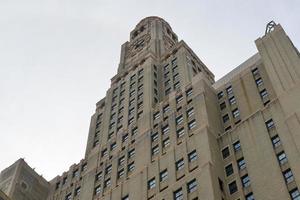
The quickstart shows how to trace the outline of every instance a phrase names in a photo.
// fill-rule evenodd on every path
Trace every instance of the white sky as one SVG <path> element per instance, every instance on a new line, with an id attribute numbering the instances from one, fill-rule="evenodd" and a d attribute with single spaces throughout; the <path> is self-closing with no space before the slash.
<path id="1" fill-rule="evenodd" d="M 150 1 L 142 0 L 113 1 L 107 0 L 0 0 L 0 171 L 22 157 L 41 174 L 49 180 L 67 170 L 71 164 L 79 162 L 84 155 L 90 119 L 95 109 L 95 103 L 104 96 L 110 84 L 110 80 L 116 73 L 120 55 L 120 47 L 129 37 L 129 33 L 143 17 L 155 15 L 160 16 L 167 20 L 180 39 L 185 40 L 195 52 L 216 76 L 216 80 L 244 61 L 256 52 L 254 40 L 263 35 L 267 21 L 274 20 L 282 25 L 297 47 L 300 48 L 300 0 L 255 0 L 247 1 L 229 0 L 225 1 L 209 0 L 154 0 Z"/>

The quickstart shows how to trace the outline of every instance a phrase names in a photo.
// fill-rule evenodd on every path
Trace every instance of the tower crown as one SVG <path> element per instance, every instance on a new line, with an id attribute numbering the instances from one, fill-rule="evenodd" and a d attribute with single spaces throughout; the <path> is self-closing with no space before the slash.
<path id="1" fill-rule="evenodd" d="M 118 72 L 123 72 L 127 70 L 129 66 L 127 65 L 134 63 L 137 58 L 144 58 L 150 54 L 159 59 L 159 58 L 179 42 L 176 34 L 173 31 L 171 27 L 168 22 L 161 18 L 156 16 L 151 16 L 143 19 L 137 24 L 130 34 L 130 40 L 122 45 L 121 56 Z"/>
<path id="2" fill-rule="evenodd" d="M 131 31 L 130 36 L 130 40 L 135 39 L 138 35 L 144 31 L 146 27 L 144 27 L 153 23 L 159 23 L 163 24 L 166 28 L 167 32 L 170 33 L 172 32 L 172 29 L 168 22 L 163 19 L 163 18 L 156 16 L 150 16 L 141 20 L 135 27 L 133 31 Z M 175 34 L 174 37 L 175 38 L 177 38 Z"/>

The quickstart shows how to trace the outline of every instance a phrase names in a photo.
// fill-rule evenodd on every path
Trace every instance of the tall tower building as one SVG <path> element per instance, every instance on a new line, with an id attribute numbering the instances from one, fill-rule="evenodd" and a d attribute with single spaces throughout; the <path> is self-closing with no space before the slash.
<path id="1" fill-rule="evenodd" d="M 189 47 L 184 41 L 180 41 L 168 23 L 159 17 L 147 17 L 138 23 L 130 35 L 130 39 L 122 45 L 118 72 L 111 80 L 111 85 L 106 94 L 96 105 L 96 110 L 91 119 L 85 156 L 80 162 L 71 166 L 68 171 L 48 182 L 48 200 L 186 200 L 289 200 L 300 200 L 300 132 L 300 54 L 279 24 L 269 23 L 265 35 L 255 41 L 258 52 L 232 71 L 216 82 L 213 74 Z M 1 173 L 0 178 L 0 189 L 10 184 L 9 177 Z M 31 187 L 29 182 L 29 189 L 40 190 L 38 186 Z"/>

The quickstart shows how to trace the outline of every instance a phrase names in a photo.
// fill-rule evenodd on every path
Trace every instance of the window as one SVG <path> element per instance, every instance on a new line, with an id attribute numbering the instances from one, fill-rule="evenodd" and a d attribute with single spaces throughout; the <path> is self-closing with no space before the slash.
<path id="1" fill-rule="evenodd" d="M 130 81 L 131 81 L 135 79 L 135 74 L 130 77 Z"/>
<path id="2" fill-rule="evenodd" d="M 63 182 L 63 185 L 66 184 L 67 180 L 67 177 L 64 177 L 63 180 L 62 184 Z"/>
<path id="3" fill-rule="evenodd" d="M 120 96 L 123 96 L 125 93 L 125 89 L 120 92 Z M 125 99 L 124 98 L 120 100 L 120 102 L 121 104 L 121 100 Z"/>
<path id="4" fill-rule="evenodd" d="M 234 173 L 233 167 L 232 164 L 230 164 L 225 167 L 226 176 L 229 176 Z"/>
<path id="5" fill-rule="evenodd" d="M 80 193 L 81 188 L 79 187 L 78 187 L 75 189 L 74 196 L 78 196 Z"/>
<path id="6" fill-rule="evenodd" d="M 72 194 L 70 192 L 67 196 L 66 194 L 65 200 L 71 200 L 72 198 Z"/>
<path id="7" fill-rule="evenodd" d="M 129 195 L 127 195 L 123 197 L 122 200 L 129 200 Z"/>
<path id="8" fill-rule="evenodd" d="M 173 72 L 177 71 L 178 66 L 177 65 L 173 67 L 172 70 Z"/>
<path id="9" fill-rule="evenodd" d="M 223 192 L 224 190 L 224 184 L 222 180 L 218 177 L 218 181 L 220 190 Z"/>
<path id="10" fill-rule="evenodd" d="M 96 181 L 97 181 L 101 180 L 102 176 L 102 172 L 98 172 L 96 175 Z"/>
<path id="11" fill-rule="evenodd" d="M 113 106 L 112 104 L 111 110 L 113 111 L 116 107 L 117 105 L 115 103 Z"/>
<path id="12" fill-rule="evenodd" d="M 79 175 L 79 170 L 77 169 L 73 171 L 73 178 L 76 177 L 80 176 Z"/>
<path id="13" fill-rule="evenodd" d="M 261 86 L 263 84 L 263 80 L 260 78 L 259 78 L 255 80 L 257 86 Z"/>
<path id="14" fill-rule="evenodd" d="M 111 173 L 112 169 L 112 165 L 108 165 L 110 166 L 107 166 L 105 170 L 105 174 L 107 174 Z"/>
<path id="15" fill-rule="evenodd" d="M 127 166 L 128 172 L 132 172 L 134 170 L 135 166 L 134 167 L 134 162 L 130 162 L 132 163 L 128 164 L 128 168 Z"/>
<path id="16" fill-rule="evenodd" d="M 134 117 L 131 117 L 128 121 L 128 125 L 131 125 L 133 123 L 134 119 Z"/>
<path id="17" fill-rule="evenodd" d="M 226 91 L 228 95 L 234 94 L 233 93 L 233 91 L 232 86 L 230 86 L 226 88 Z"/>
<path id="18" fill-rule="evenodd" d="M 271 119 L 266 122 L 265 123 L 268 130 L 269 130 L 275 127 L 274 121 Z"/>
<path id="19" fill-rule="evenodd" d="M 115 142 L 111 144 L 110 147 L 111 151 L 113 151 L 117 146 L 116 142 Z"/>
<path id="20" fill-rule="evenodd" d="M 152 134 L 151 137 L 151 141 L 154 142 L 158 140 L 158 132 L 156 132 Z"/>
<path id="21" fill-rule="evenodd" d="M 117 94 L 116 93 L 118 90 L 118 88 L 116 88 L 113 90 L 113 94 Z"/>
<path id="22" fill-rule="evenodd" d="M 143 104 L 143 102 L 139 102 L 137 106 L 138 109 L 142 108 Z"/>
<path id="23" fill-rule="evenodd" d="M 119 158 L 118 163 L 119 166 L 123 165 L 125 161 L 125 156 L 123 156 Z"/>
<path id="24" fill-rule="evenodd" d="M 189 109 L 188 109 L 186 113 L 187 113 L 187 117 L 191 117 L 194 113 L 194 111 L 193 107 Z"/>
<path id="25" fill-rule="evenodd" d="M 243 157 L 238 160 L 237 161 L 239 170 L 244 170 L 242 169 L 246 168 L 246 164 L 244 158 Z"/>
<path id="26" fill-rule="evenodd" d="M 233 95 L 230 99 L 229 97 L 229 101 L 230 105 L 234 105 L 236 102 L 236 100 L 234 96 Z"/>
<path id="27" fill-rule="evenodd" d="M 124 176 L 124 172 L 125 173 L 123 168 L 119 170 L 118 173 L 118 178 L 122 178 Z"/>
<path id="28" fill-rule="evenodd" d="M 57 182 L 56 185 L 56 190 L 59 188 L 60 184 L 60 182 Z"/>
<path id="29" fill-rule="evenodd" d="M 272 142 L 274 148 L 278 147 L 281 143 L 280 139 L 278 135 L 275 136 L 271 138 Z"/>
<path id="30" fill-rule="evenodd" d="M 159 146 L 157 145 L 151 149 L 153 150 L 151 151 L 152 155 L 157 155 L 159 152 Z"/>
<path id="31" fill-rule="evenodd" d="M 163 148 L 165 148 L 169 146 L 170 145 L 170 141 L 169 138 L 165 138 L 167 139 L 164 139 L 162 144 Z"/>
<path id="32" fill-rule="evenodd" d="M 234 182 L 231 182 L 228 186 L 230 194 L 232 194 L 236 192 L 237 192 L 238 188 L 237 187 L 236 181 L 232 181 Z"/>
<path id="33" fill-rule="evenodd" d="M 191 193 L 197 190 L 197 183 L 196 179 L 195 179 L 191 180 L 191 181 L 187 183 L 187 189 L 188 193 Z"/>
<path id="34" fill-rule="evenodd" d="M 266 89 L 263 89 L 260 93 L 261 98 L 264 99 L 268 97 L 268 93 Z"/>
<path id="35" fill-rule="evenodd" d="M 184 167 L 184 159 L 183 158 L 179 160 L 176 162 L 176 169 L 177 171 L 183 169 Z"/>
<path id="36" fill-rule="evenodd" d="M 121 123 L 123 120 L 123 116 L 120 116 L 118 119 L 118 123 Z"/>
<path id="37" fill-rule="evenodd" d="M 111 179 L 110 178 L 106 180 L 105 180 L 104 184 L 104 188 L 106 188 L 110 186 L 111 184 Z"/>
<path id="38" fill-rule="evenodd" d="M 240 115 L 240 113 L 238 109 L 237 108 L 233 110 L 232 113 L 234 118 L 238 118 Z"/>
<path id="39" fill-rule="evenodd" d="M 135 100 L 133 99 L 129 101 L 129 106 L 132 106 L 133 105 Z M 119 110 L 119 112 L 120 112 L 120 111 Z"/>
<path id="40" fill-rule="evenodd" d="M 225 122 L 229 121 L 229 115 L 227 114 L 223 116 L 223 123 L 227 123 Z"/>
<path id="41" fill-rule="evenodd" d="M 182 103 L 183 97 L 182 95 L 181 95 L 177 97 L 176 98 L 176 102 L 178 105 L 181 101 Z"/>
<path id="42" fill-rule="evenodd" d="M 138 95 L 138 100 L 144 99 L 143 98 L 143 93 L 142 93 Z"/>
<path id="43" fill-rule="evenodd" d="M 124 108 L 123 105 L 119 110 L 118 112 L 119 114 L 123 112 Z"/>
<path id="44" fill-rule="evenodd" d="M 290 191 L 290 195 L 292 199 L 293 200 L 300 200 L 300 193 L 298 189 L 299 188 L 296 188 Z"/>
<path id="45" fill-rule="evenodd" d="M 227 147 L 223 149 L 222 152 L 223 159 L 227 158 L 227 156 L 228 158 L 230 154 L 229 147 Z"/>
<path id="46" fill-rule="evenodd" d="M 294 179 L 293 174 L 291 170 L 292 169 L 288 169 L 284 171 L 283 174 L 283 175 L 285 179 L 286 183 L 289 183 L 293 181 Z"/>
<path id="47" fill-rule="evenodd" d="M 155 177 L 153 178 L 152 179 L 148 181 L 148 190 L 152 189 L 156 186 Z"/>
<path id="48" fill-rule="evenodd" d="M 246 175 L 245 175 L 242 177 L 241 178 L 243 187 L 245 188 L 249 186 L 250 186 L 250 179 L 247 173 Z"/>
<path id="49" fill-rule="evenodd" d="M 220 104 L 220 109 L 222 110 L 226 108 L 226 103 L 224 102 Z"/>
<path id="50" fill-rule="evenodd" d="M 287 162 L 287 158 L 285 153 L 282 151 L 281 153 L 277 154 L 278 161 L 279 161 L 281 165 L 286 163 Z"/>
<path id="51" fill-rule="evenodd" d="M 169 67 L 169 64 L 168 64 L 164 66 L 164 71 L 167 71 Z"/>
<path id="52" fill-rule="evenodd" d="M 177 58 L 175 57 L 172 61 L 172 66 L 178 65 L 177 64 Z"/>
<path id="53" fill-rule="evenodd" d="M 231 130 L 231 126 L 229 126 L 225 128 L 225 131 L 227 131 Z"/>
<path id="54" fill-rule="evenodd" d="M 189 130 L 190 130 L 196 127 L 196 121 L 194 118 L 192 121 L 188 122 L 188 126 Z"/>
<path id="55" fill-rule="evenodd" d="M 111 131 L 108 135 L 108 140 L 109 140 L 113 137 L 114 133 L 114 130 L 112 133 Z"/>
<path id="56" fill-rule="evenodd" d="M 141 112 L 138 112 L 137 117 L 138 120 L 142 115 L 143 111 L 139 111 Z"/>
<path id="57" fill-rule="evenodd" d="M 94 192 L 96 196 L 97 195 L 101 193 L 101 186 L 99 185 L 95 188 Z"/>
<path id="58" fill-rule="evenodd" d="M 154 88 L 154 94 L 157 95 L 158 95 L 158 92 L 156 88 Z"/>
<path id="59" fill-rule="evenodd" d="M 167 113 L 170 109 L 169 104 L 163 107 L 163 113 Z"/>
<path id="60" fill-rule="evenodd" d="M 165 171 L 164 169 L 161 173 L 160 171 L 160 181 L 165 181 L 168 177 L 168 172 L 166 168 Z"/>
<path id="61" fill-rule="evenodd" d="M 110 119 L 112 120 L 116 117 L 116 113 L 112 113 Z"/>
<path id="62" fill-rule="evenodd" d="M 170 94 L 171 90 L 171 88 L 169 88 L 165 90 L 165 95 L 166 95 Z"/>
<path id="63" fill-rule="evenodd" d="M 138 83 L 141 83 L 143 80 L 143 76 L 142 76 L 138 79 Z"/>
<path id="64" fill-rule="evenodd" d="M 169 126 L 167 125 L 163 127 L 162 128 L 162 134 L 164 135 L 168 133 L 169 131 Z"/>
<path id="65" fill-rule="evenodd" d="M 179 74 L 177 73 L 173 76 L 173 81 L 175 82 L 178 78 L 179 80 Z"/>
<path id="66" fill-rule="evenodd" d="M 192 96 L 193 92 L 192 88 L 188 89 L 186 92 L 186 96 L 188 97 Z"/>
<path id="67" fill-rule="evenodd" d="M 132 108 L 130 108 L 128 114 L 128 115 L 132 115 L 134 112 L 134 107 Z"/>
<path id="68" fill-rule="evenodd" d="M 176 89 L 180 88 L 180 82 L 179 81 L 174 84 L 174 89 Z"/>
<path id="69" fill-rule="evenodd" d="M 131 133 L 132 135 L 132 136 L 137 134 L 138 130 L 138 128 L 136 127 L 134 128 L 133 128 Z"/>
<path id="70" fill-rule="evenodd" d="M 164 83 L 166 88 L 170 83 L 170 79 L 166 80 Z"/>
<path id="71" fill-rule="evenodd" d="M 101 155 L 103 157 L 107 155 L 108 153 L 107 149 L 105 148 L 106 149 L 102 150 Z"/>
<path id="72" fill-rule="evenodd" d="M 159 119 L 160 115 L 160 112 L 156 112 L 153 116 L 153 120 L 155 120 Z"/>
<path id="73" fill-rule="evenodd" d="M 125 82 L 122 82 L 120 86 L 122 88 L 124 88 L 125 84 Z"/>
<path id="74" fill-rule="evenodd" d="M 178 125 L 182 123 L 183 121 L 183 116 L 181 115 L 177 117 L 176 118 L 176 125 Z"/>
<path id="75" fill-rule="evenodd" d="M 252 71 L 252 73 L 255 77 L 255 75 L 259 74 L 258 68 L 254 68 Z"/>
<path id="76" fill-rule="evenodd" d="M 128 154 L 128 159 L 132 158 L 135 154 L 135 149 L 133 149 L 129 151 Z"/>
<path id="77" fill-rule="evenodd" d="M 224 92 L 222 91 L 220 91 L 217 96 L 218 96 L 218 99 L 220 99 L 224 96 Z"/>
<path id="78" fill-rule="evenodd" d="M 236 152 L 240 150 L 241 150 L 241 145 L 239 140 L 237 141 L 233 144 L 234 151 Z"/>
<path id="79" fill-rule="evenodd" d="M 123 135 L 122 140 L 122 142 L 125 142 L 128 138 L 128 134 L 124 134 L 126 135 Z"/>
<path id="80" fill-rule="evenodd" d="M 113 122 L 109 125 L 109 129 L 113 129 L 115 126 L 115 122 Z"/>
<path id="81" fill-rule="evenodd" d="M 184 134 L 184 128 L 183 127 L 176 131 L 177 133 L 177 137 L 179 138 L 183 136 Z"/>
<path id="82" fill-rule="evenodd" d="M 184 199 L 183 194 L 182 188 L 180 188 L 174 192 L 173 193 L 173 199 L 176 200 L 183 200 Z"/>
<path id="83" fill-rule="evenodd" d="M 253 193 L 251 192 L 245 196 L 245 199 L 248 200 L 255 200 L 254 197 Z"/>
<path id="84" fill-rule="evenodd" d="M 193 162 L 193 161 L 197 160 L 197 154 L 196 150 L 194 150 L 188 154 L 188 158 L 189 162 Z"/>

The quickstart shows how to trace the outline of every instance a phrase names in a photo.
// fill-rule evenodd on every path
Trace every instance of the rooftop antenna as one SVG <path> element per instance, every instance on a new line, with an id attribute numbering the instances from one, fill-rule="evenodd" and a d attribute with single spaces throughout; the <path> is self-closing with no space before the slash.
<path id="1" fill-rule="evenodd" d="M 270 32 L 274 30 L 274 29 L 277 24 L 273 21 L 273 20 L 269 22 L 266 26 L 265 35 Z"/>

